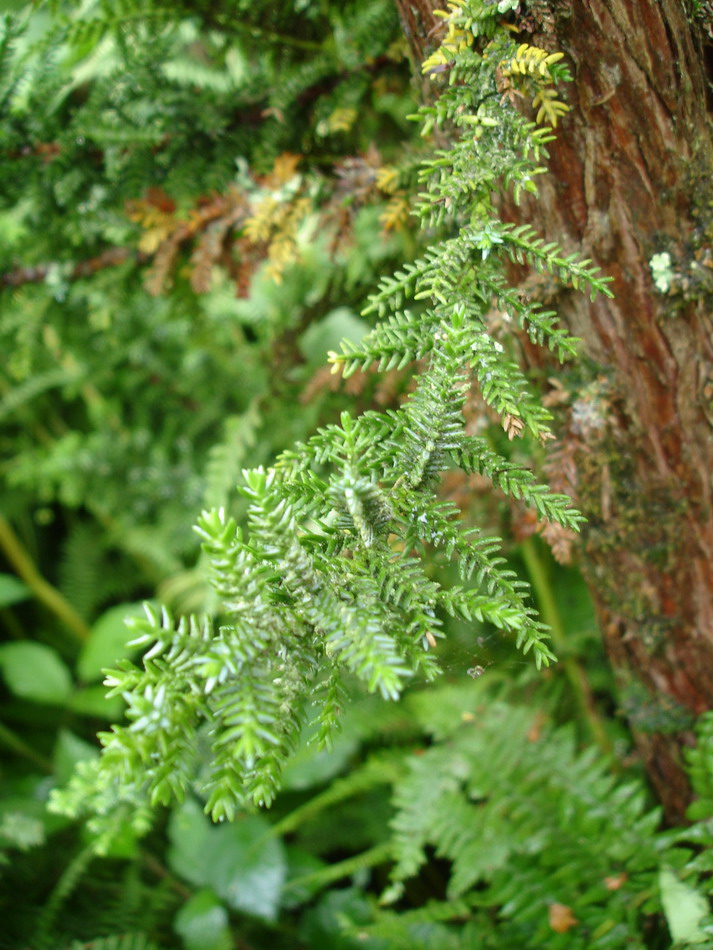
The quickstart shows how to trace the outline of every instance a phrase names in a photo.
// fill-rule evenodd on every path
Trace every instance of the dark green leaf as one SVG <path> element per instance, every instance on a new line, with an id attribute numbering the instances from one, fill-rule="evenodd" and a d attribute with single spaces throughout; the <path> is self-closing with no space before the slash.
<path id="1" fill-rule="evenodd" d="M 131 656 L 137 652 L 135 648 L 131 648 L 127 645 L 134 635 L 125 622 L 128 618 L 144 616 L 143 605 L 139 603 L 127 603 L 112 607 L 102 614 L 92 626 L 90 638 L 84 646 L 80 655 L 77 666 L 78 675 L 86 682 L 99 679 L 103 669 L 111 667 L 119 660 Z"/>
<path id="2" fill-rule="evenodd" d="M 31 591 L 29 587 L 13 575 L 2 573 L 0 576 L 0 608 L 9 606 L 15 603 L 28 599 L 31 595 Z"/>
<path id="3" fill-rule="evenodd" d="M 0 668 L 10 690 L 19 697 L 37 702 L 58 705 L 65 702 L 72 690 L 72 679 L 69 671 L 56 650 L 42 644 L 27 642 L 6 644 L 0 647 Z"/>
<path id="4" fill-rule="evenodd" d="M 169 825 L 169 836 L 171 843 L 169 862 L 175 872 L 199 887 L 209 887 L 233 909 L 270 920 L 275 919 L 286 874 L 286 860 L 281 842 L 268 834 L 270 825 L 263 817 L 252 815 L 241 816 L 234 824 L 213 825 L 193 799 L 173 811 Z"/>
<path id="5" fill-rule="evenodd" d="M 192 896 L 178 913 L 174 921 L 174 928 L 181 937 L 187 950 L 231 950 L 234 946 L 228 924 L 228 912 L 212 890 L 203 889 Z"/>

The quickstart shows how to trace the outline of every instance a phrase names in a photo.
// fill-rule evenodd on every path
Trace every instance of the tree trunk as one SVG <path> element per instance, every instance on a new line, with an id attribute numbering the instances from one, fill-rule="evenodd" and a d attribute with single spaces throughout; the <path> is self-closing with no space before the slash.
<path id="1" fill-rule="evenodd" d="M 556 46 L 566 52 L 574 68 L 572 111 L 551 151 L 551 171 L 533 215 L 544 234 L 581 249 L 614 279 L 615 300 L 589 303 L 574 295 L 562 295 L 559 308 L 573 332 L 582 338 L 592 383 L 574 404 L 569 429 L 571 456 L 578 473 L 576 498 L 589 521 L 584 533 L 584 564 L 610 659 L 619 678 L 622 700 L 651 780 L 671 819 L 681 819 L 690 796 L 680 760 L 688 718 L 713 707 L 713 322 L 711 318 L 710 241 L 713 231 L 711 142 L 703 54 L 681 0 L 593 0 L 575 3 L 555 20 Z M 655 288 L 649 263 L 654 253 L 669 253 L 674 272 L 668 294 Z"/>
<path id="2" fill-rule="evenodd" d="M 566 93 L 571 107 L 551 147 L 550 175 L 542 176 L 540 198 L 516 214 L 570 250 L 580 250 L 613 278 L 614 299 L 590 303 L 579 294 L 557 291 L 555 304 L 564 322 L 583 342 L 580 382 L 559 456 L 573 479 L 577 503 L 589 520 L 583 531 L 583 568 L 594 598 L 608 653 L 619 680 L 622 707 L 628 715 L 648 774 L 670 818 L 680 820 L 691 797 L 681 765 L 681 747 L 688 742 L 691 717 L 713 707 L 713 257 L 713 146 L 707 106 L 706 57 L 698 24 L 690 21 L 681 0 L 580 0 L 570 3 L 529 3 L 535 30 L 533 44 L 564 51 L 575 78 Z M 662 276 L 661 289 L 655 287 L 649 262 L 656 253 L 669 254 L 673 273 Z M 425 1 L 418 3 L 422 22 Z"/>

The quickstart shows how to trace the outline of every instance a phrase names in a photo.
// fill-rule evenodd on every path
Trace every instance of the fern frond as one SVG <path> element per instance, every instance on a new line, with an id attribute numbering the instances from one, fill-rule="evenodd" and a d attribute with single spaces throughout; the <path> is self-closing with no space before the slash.
<path id="1" fill-rule="evenodd" d="M 90 941 L 74 941 L 68 945 L 67 950 L 87 950 L 87 946 L 94 950 L 161 950 L 160 946 L 145 935 L 140 933 L 116 935 L 95 938 Z"/>
<path id="2" fill-rule="evenodd" d="M 541 907 L 548 880 L 562 902 L 583 911 L 596 892 L 576 893 L 584 874 L 593 889 L 616 867 L 656 868 L 656 849 L 647 842 L 660 819 L 659 810 L 648 810 L 638 782 L 624 782 L 616 788 L 604 761 L 590 751 L 578 754 L 570 729 L 548 731 L 546 738 L 532 732 L 532 709 L 507 703 L 477 704 L 481 689 L 473 686 L 470 690 L 442 689 L 439 703 L 419 701 L 425 727 L 434 731 L 432 705 L 439 711 L 434 729 L 443 740 L 409 762 L 408 773 L 399 780 L 394 791 L 397 813 L 393 821 L 395 866 L 386 899 L 397 899 L 405 881 L 424 865 L 427 846 L 454 864 L 447 897 L 456 901 L 478 884 L 475 901 L 478 905 L 503 908 L 505 920 L 527 920 L 530 908 Z M 550 805 L 559 788 L 567 787 L 568 814 L 553 813 Z M 606 915 L 606 889 L 602 887 L 599 898 Z M 640 885 L 632 879 L 630 901 Z M 531 893 L 522 876 L 537 886 Z M 511 869 L 518 866 L 517 881 Z"/>
<path id="3" fill-rule="evenodd" d="M 262 418 L 257 400 L 253 401 L 243 415 L 229 417 L 224 424 L 224 439 L 212 447 L 210 451 L 206 468 L 203 505 L 205 509 L 226 507 L 244 468 L 248 452 L 254 448 Z"/>
<path id="4" fill-rule="evenodd" d="M 216 598 L 216 617 L 211 622 L 151 614 L 137 629 L 137 644 L 146 650 L 142 667 L 125 664 L 109 674 L 108 683 L 126 698 L 128 723 L 103 736 L 104 751 L 92 794 L 108 809 L 108 785 L 116 778 L 155 803 L 181 798 L 192 784 L 214 818 L 231 818 L 249 802 L 269 804 L 277 793 L 282 771 L 307 725 L 326 743 L 338 722 L 343 687 L 352 679 L 386 699 L 397 699 L 415 674 L 432 681 L 440 670 L 433 651 L 445 628 L 443 614 L 490 621 L 542 666 L 553 660 L 546 629 L 527 600 L 527 590 L 499 555 L 498 541 L 464 528 L 455 509 L 437 500 L 440 473 L 454 465 L 489 476 L 500 489 L 561 524 L 575 528 L 580 518 L 557 496 L 485 443 L 466 435 L 462 406 L 474 380 L 512 439 L 527 427 L 541 441 L 548 439 L 550 416 L 493 330 L 492 307 L 506 309 L 537 340 L 566 357 L 575 342 L 555 324 L 554 315 L 507 285 L 510 261 L 530 263 L 594 294 L 610 292 L 594 266 L 539 238 L 532 228 L 499 220 L 496 193 L 534 191 L 550 134 L 518 113 L 501 87 L 505 78 L 547 90 L 565 72 L 558 55 L 516 45 L 499 24 L 499 4 L 448 0 L 444 40 L 425 69 L 453 79 L 439 97 L 419 111 L 426 139 L 435 126 L 447 131 L 454 143 L 425 156 L 416 208 L 432 246 L 381 282 L 364 310 L 381 321 L 360 341 L 329 357 L 348 375 L 376 364 L 382 371 L 416 362 L 416 388 L 399 408 L 342 418 L 281 455 L 271 469 L 256 468 L 242 473 L 243 525 L 226 514 L 228 479 L 250 446 L 258 420 L 247 413 L 233 451 L 214 453 L 209 502 L 197 525 Z M 282 139 L 284 111 L 316 99 L 302 134 L 311 140 L 333 134 L 352 135 L 345 119 L 363 94 L 354 67 L 355 49 L 372 49 L 378 42 L 368 26 L 394 17 L 387 0 L 365 0 L 332 23 L 337 42 L 326 42 L 310 31 L 282 45 L 271 42 L 239 92 L 269 107 L 257 161 L 265 175 L 242 173 L 246 196 L 240 241 L 266 257 L 274 282 L 286 276 L 297 251 L 296 234 L 324 183 L 309 180 Z M 136 100 L 119 84 L 87 137 L 102 142 L 115 163 L 115 182 L 140 164 L 131 157 L 129 141 L 144 158 L 166 147 L 167 116 L 146 99 Z M 458 800 L 459 781 L 443 762 L 445 782 L 424 805 L 446 854 L 456 862 L 456 889 L 466 886 L 467 863 L 438 822 L 439 795 L 478 827 L 481 813 Z M 427 562 L 434 555 L 455 561 L 463 584 L 445 588 L 433 578 Z M 195 285 L 206 289 L 214 250 L 207 236 L 198 242 Z M 415 834 L 397 872 L 403 876 L 419 867 L 428 838 Z M 151 63 L 135 57 L 148 88 L 169 85 L 174 96 L 185 96 L 184 86 L 153 75 Z M 273 31 L 275 11 L 263 26 L 246 4 L 244 30 Z M 64 201 L 75 201 L 77 184 L 69 166 L 63 170 Z M 379 156 L 363 163 L 369 181 L 361 191 L 373 196 Z M 122 0 L 117 16 L 133 16 L 132 0 Z M 125 533 L 124 545 L 141 535 L 136 524 Z M 177 56 L 171 36 L 155 35 Z M 210 119 L 195 116 L 199 128 L 211 131 Z M 65 797 L 75 809 L 77 785 Z M 456 760 L 468 775 L 466 754 Z M 382 187 L 395 184 L 381 173 Z"/>
<path id="5" fill-rule="evenodd" d="M 12 415 L 19 409 L 41 394 L 53 389 L 75 382 L 81 376 L 81 370 L 56 367 L 42 372 L 36 373 L 6 393 L 0 401 L 0 420 Z"/>

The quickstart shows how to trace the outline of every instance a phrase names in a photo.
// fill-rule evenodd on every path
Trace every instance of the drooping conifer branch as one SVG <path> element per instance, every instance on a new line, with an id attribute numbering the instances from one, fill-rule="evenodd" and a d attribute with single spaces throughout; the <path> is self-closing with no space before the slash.
<path id="1" fill-rule="evenodd" d="M 525 585 L 505 566 L 496 541 L 462 527 L 456 509 L 438 499 L 440 474 L 453 466 L 487 475 L 502 491 L 533 506 L 538 514 L 575 530 L 581 518 L 566 502 L 479 439 L 466 434 L 462 410 L 468 388 L 475 378 L 485 401 L 505 419 L 512 435 L 527 429 L 538 439 L 547 439 L 549 415 L 502 344 L 491 335 L 487 316 L 493 306 L 507 306 L 533 338 L 565 358 L 576 343 L 556 325 L 555 315 L 518 296 L 505 280 L 507 262 L 524 258 L 591 293 L 608 293 L 606 282 L 591 265 L 542 242 L 527 225 L 516 226 L 499 220 L 492 197 L 498 190 L 533 191 L 556 115 L 550 108 L 533 123 L 514 108 L 511 92 L 519 84 L 535 98 L 568 75 L 559 58 L 515 43 L 500 24 L 496 6 L 471 0 L 449 0 L 444 42 L 424 66 L 450 83 L 438 99 L 417 113 L 426 137 L 435 126 L 447 131 L 454 143 L 425 160 L 417 211 L 424 228 L 432 229 L 434 243 L 422 258 L 381 282 L 366 308 L 382 319 L 358 346 L 348 343 L 331 359 L 347 373 L 375 363 L 382 370 L 423 358 L 426 363 L 411 397 L 397 410 L 348 415 L 283 455 L 271 469 L 246 472 L 241 490 L 250 507 L 244 531 L 220 509 L 203 513 L 198 525 L 222 607 L 217 621 L 181 620 L 152 612 L 136 627 L 137 643 L 147 649 L 142 668 L 126 662 L 106 681 L 127 699 L 129 723 L 102 737 L 106 749 L 90 788 L 86 776 L 58 797 L 57 805 L 70 813 L 92 798 L 101 806 L 101 788 L 115 779 L 164 803 L 197 787 L 214 818 L 231 817 L 246 803 L 270 804 L 279 787 L 280 773 L 306 724 L 316 721 L 325 742 L 336 723 L 342 687 L 353 677 L 388 700 L 397 698 L 413 675 L 432 679 L 440 672 L 434 650 L 446 615 L 490 621 L 542 666 L 554 660 L 545 626 L 537 619 Z M 464 586 L 443 587 L 426 570 L 426 556 L 439 551 L 456 561 Z"/>

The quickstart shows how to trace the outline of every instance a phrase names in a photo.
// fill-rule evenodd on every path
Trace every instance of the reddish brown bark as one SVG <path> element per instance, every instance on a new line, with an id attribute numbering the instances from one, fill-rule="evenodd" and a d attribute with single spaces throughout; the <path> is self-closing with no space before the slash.
<path id="1" fill-rule="evenodd" d="M 617 671 L 638 744 L 651 779 L 670 816 L 681 818 L 690 795 L 680 764 L 682 710 L 696 715 L 713 706 L 713 435 L 710 388 L 713 381 L 713 327 L 710 286 L 696 278 L 708 262 L 701 246 L 713 237 L 711 140 L 707 114 L 704 57 L 680 0 L 589 0 L 575 3 L 556 18 L 556 45 L 568 55 L 576 74 L 570 97 L 572 111 L 551 151 L 551 171 L 532 217 L 546 234 L 582 251 L 614 278 L 615 299 L 589 304 L 571 294 L 560 301 L 562 315 L 583 342 L 584 354 L 606 381 L 601 388 L 611 408 L 594 444 L 582 443 L 574 459 L 579 470 L 578 501 L 590 521 L 584 533 L 585 565 L 611 662 Z M 682 276 L 677 295 L 662 295 L 653 285 L 649 263 L 653 254 L 666 250 Z"/>
<path id="2" fill-rule="evenodd" d="M 564 321 L 582 341 L 582 369 L 591 386 L 577 395 L 566 453 L 576 472 L 577 501 L 589 520 L 583 531 L 584 565 L 605 640 L 647 771 L 670 817 L 682 818 L 690 794 L 681 765 L 681 748 L 689 739 L 684 719 L 713 707 L 713 332 L 711 278 L 701 280 L 711 263 L 702 247 L 713 238 L 713 153 L 708 113 L 704 50 L 681 0 L 579 0 L 575 3 L 538 3 L 542 33 L 529 42 L 564 51 L 575 77 L 567 96 L 572 107 L 551 147 L 550 176 L 542 176 L 540 199 L 516 213 L 570 250 L 580 250 L 613 278 L 614 299 L 590 303 L 576 293 L 560 292 L 555 301 Z M 649 264 L 652 255 L 667 250 L 679 275 L 669 296 L 655 290 Z M 425 9 L 439 8 L 438 0 L 398 1 L 403 16 L 406 8 L 427 22 Z"/>
<path id="3" fill-rule="evenodd" d="M 408 42 L 415 62 L 419 63 L 424 59 L 427 46 L 429 40 L 441 20 L 434 16 L 433 10 L 444 8 L 447 4 L 432 0 L 396 0 L 404 34 Z"/>

